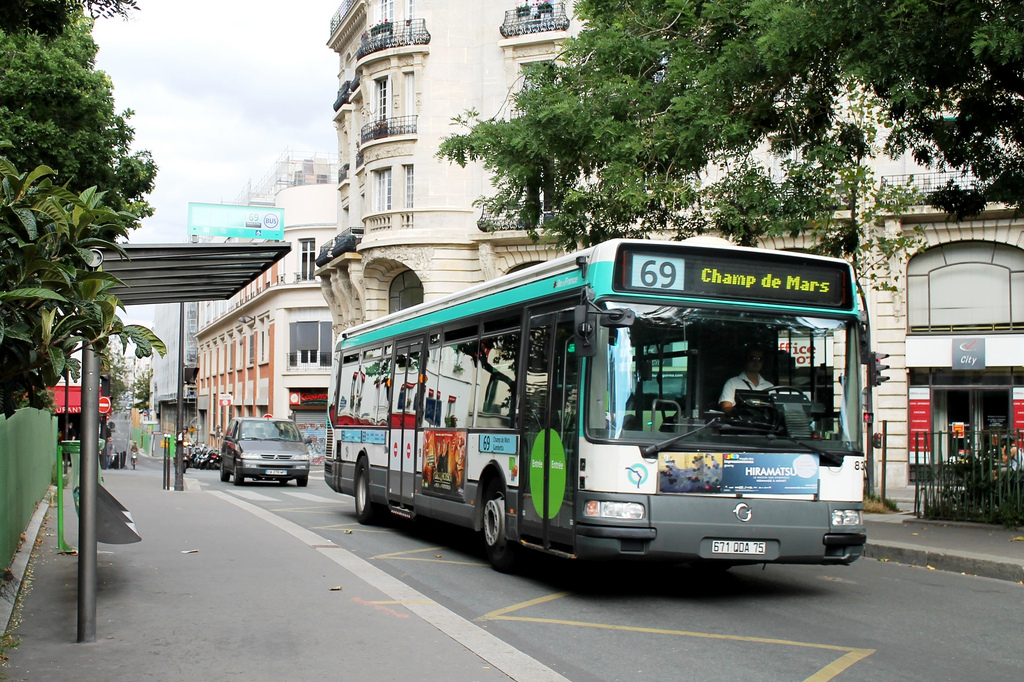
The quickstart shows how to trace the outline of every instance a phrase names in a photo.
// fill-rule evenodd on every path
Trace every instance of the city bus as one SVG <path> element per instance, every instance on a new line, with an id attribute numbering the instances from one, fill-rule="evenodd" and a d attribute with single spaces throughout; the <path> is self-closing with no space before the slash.
<path id="1" fill-rule="evenodd" d="M 861 322 L 853 270 L 842 260 L 798 253 L 738 247 L 716 237 L 680 241 L 612 240 L 347 329 L 336 343 L 329 394 L 326 481 L 334 491 L 353 496 L 358 522 L 369 525 L 381 514 L 435 519 L 480 531 L 488 560 L 496 570 L 510 571 L 525 548 L 577 559 L 671 561 L 718 568 L 757 563 L 849 564 L 860 556 L 866 539 L 862 516 L 865 461 L 861 443 Z M 723 403 L 723 387 L 731 378 L 745 376 L 750 353 L 760 355 L 759 386 L 740 387 Z"/>

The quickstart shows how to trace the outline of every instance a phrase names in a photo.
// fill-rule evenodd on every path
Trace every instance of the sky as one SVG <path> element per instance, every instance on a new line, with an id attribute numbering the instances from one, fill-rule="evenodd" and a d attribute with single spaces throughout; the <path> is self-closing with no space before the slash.
<path id="1" fill-rule="evenodd" d="M 331 19 L 343 0 L 299 0 L 289 3 L 253 0 L 138 0 L 139 9 L 128 19 L 98 19 L 92 34 L 99 47 L 96 68 L 110 75 L 117 111 L 134 110 L 129 123 L 135 130 L 134 150 L 150 150 L 159 169 L 153 193 L 148 198 L 156 213 L 130 236 L 131 243 L 185 242 L 188 202 L 233 203 L 249 181 L 258 182 L 286 151 L 337 153 L 332 106 L 338 90 L 338 56 L 327 47 Z M 133 306 L 121 317 L 128 323 L 149 324 L 153 316 L 153 306 Z"/>

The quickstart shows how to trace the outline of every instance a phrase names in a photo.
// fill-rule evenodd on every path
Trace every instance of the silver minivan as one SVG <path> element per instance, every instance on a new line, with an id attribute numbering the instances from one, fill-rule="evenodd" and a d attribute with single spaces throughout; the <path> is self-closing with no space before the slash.
<path id="1" fill-rule="evenodd" d="M 308 484 L 309 466 L 309 456 L 306 444 L 294 421 L 283 419 L 250 417 L 233 419 L 229 424 L 222 442 L 221 450 L 220 477 L 222 482 L 226 482 L 233 475 L 235 485 L 241 485 L 246 478 L 257 480 L 277 480 L 283 485 L 294 478 L 298 486 L 304 487 Z"/>

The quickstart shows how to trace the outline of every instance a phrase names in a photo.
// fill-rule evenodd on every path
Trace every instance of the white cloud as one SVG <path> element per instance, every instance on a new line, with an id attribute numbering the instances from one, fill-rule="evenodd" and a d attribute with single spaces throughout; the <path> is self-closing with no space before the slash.
<path id="1" fill-rule="evenodd" d="M 149 149 L 159 167 L 155 190 L 148 199 L 157 212 L 130 236 L 132 243 L 186 242 L 187 203 L 233 201 L 249 180 L 258 181 L 284 151 L 336 153 L 332 106 L 337 90 L 338 57 L 326 46 L 332 17 L 341 0 L 300 0 L 290 3 L 261 0 L 146 0 L 128 21 L 117 19 L 97 20 L 93 35 L 100 48 L 96 66 L 111 77 L 118 112 L 130 108 L 136 113 L 129 122 L 136 130 L 134 150 Z M 153 306 L 132 306 L 123 317 L 128 323 L 151 324 Z"/>

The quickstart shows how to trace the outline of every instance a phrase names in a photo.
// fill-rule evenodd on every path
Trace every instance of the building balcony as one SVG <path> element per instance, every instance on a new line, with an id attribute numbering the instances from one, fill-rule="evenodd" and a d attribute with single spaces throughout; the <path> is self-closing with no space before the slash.
<path id="1" fill-rule="evenodd" d="M 346 181 L 348 177 L 350 165 L 346 163 L 339 169 L 338 174 L 338 183 L 340 184 Z"/>
<path id="2" fill-rule="evenodd" d="M 332 17 L 330 24 L 330 32 L 332 36 L 336 30 L 337 30 L 348 13 L 356 4 L 357 0 L 342 0 L 342 1 L 338 9 Z"/>
<path id="3" fill-rule="evenodd" d="M 331 367 L 332 357 L 330 352 L 302 351 L 288 353 L 287 358 L 287 368 L 289 371 L 302 372 L 316 372 L 329 371 Z"/>
<path id="4" fill-rule="evenodd" d="M 516 231 L 523 231 L 537 228 L 540 226 L 532 226 L 527 224 L 517 215 L 495 215 L 485 208 L 477 222 L 477 226 L 480 231 L 486 233 Z M 540 225 L 554 217 L 554 212 L 547 211 L 541 214 L 540 219 Z"/>
<path id="5" fill-rule="evenodd" d="M 415 228 L 414 213 L 403 211 L 401 212 L 388 212 L 369 216 L 365 219 L 366 233 L 373 234 L 394 230 L 410 230 Z"/>
<path id="6" fill-rule="evenodd" d="M 931 172 L 896 175 L 888 175 L 881 178 L 882 187 L 891 186 L 912 187 L 925 194 L 929 194 L 945 188 L 951 183 L 957 185 L 962 189 L 973 189 L 977 187 L 978 183 L 977 179 L 971 175 L 953 171 Z"/>
<path id="7" fill-rule="evenodd" d="M 570 21 L 565 12 L 564 2 L 552 2 L 547 4 L 547 9 L 521 7 L 505 11 L 504 21 L 500 29 L 501 35 L 506 38 L 536 33 L 552 31 L 566 31 L 569 27 Z"/>
<path id="8" fill-rule="evenodd" d="M 368 31 L 363 33 L 356 55 L 357 60 L 367 55 L 387 49 L 415 45 L 424 45 L 429 44 L 431 37 L 425 26 L 425 19 L 408 19 L 403 21 L 382 23 L 374 26 Z"/>
<path id="9" fill-rule="evenodd" d="M 361 143 L 398 135 L 416 134 L 417 130 L 417 115 L 397 117 L 375 120 L 361 127 L 360 139 Z"/>

